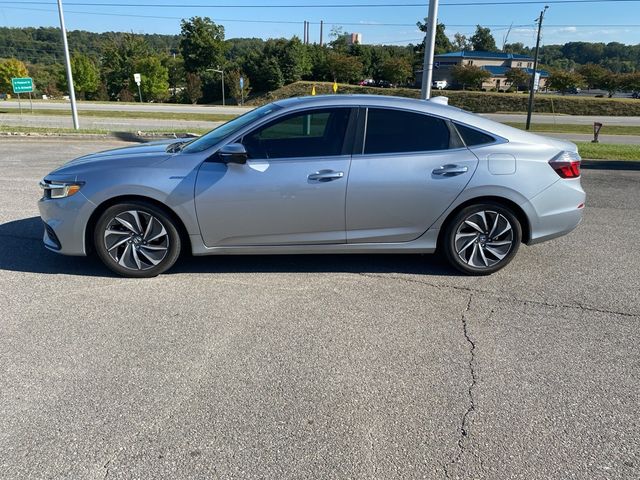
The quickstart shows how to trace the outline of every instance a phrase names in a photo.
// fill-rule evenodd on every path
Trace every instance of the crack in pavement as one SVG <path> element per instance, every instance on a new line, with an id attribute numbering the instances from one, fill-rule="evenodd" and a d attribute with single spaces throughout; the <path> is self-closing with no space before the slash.
<path id="1" fill-rule="evenodd" d="M 460 429 L 460 435 L 457 444 L 457 453 L 448 464 L 444 465 L 445 478 L 451 478 L 450 467 L 457 464 L 465 451 L 466 440 L 468 439 L 471 420 L 471 414 L 475 411 L 476 407 L 475 399 L 473 393 L 478 380 L 476 370 L 476 359 L 475 355 L 476 345 L 469 333 L 467 315 L 471 308 L 473 297 L 473 293 L 471 293 L 465 310 L 461 316 L 462 330 L 466 341 L 469 345 L 469 350 L 470 358 L 468 364 L 471 380 L 467 391 L 469 399 L 469 404 L 462 418 Z"/>
<path id="2" fill-rule="evenodd" d="M 610 314 L 634 318 L 640 318 L 640 314 L 636 313 L 622 312 L 577 304 L 557 304 L 536 300 L 519 298 L 515 296 L 503 292 L 499 292 L 455 285 L 430 283 L 422 280 L 399 276 L 391 274 L 378 274 L 359 272 L 356 275 L 372 278 L 391 279 L 411 283 L 415 283 L 435 288 L 444 288 L 472 293 L 477 293 L 498 296 L 502 299 L 506 298 L 512 301 L 520 303 L 525 305 L 530 304 L 552 308 L 565 308 L 576 309 L 589 312 Z"/>

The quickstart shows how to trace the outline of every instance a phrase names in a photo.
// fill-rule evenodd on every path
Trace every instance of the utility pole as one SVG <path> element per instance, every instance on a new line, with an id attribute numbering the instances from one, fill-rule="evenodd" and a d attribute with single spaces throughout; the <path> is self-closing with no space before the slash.
<path id="1" fill-rule="evenodd" d="M 430 0 L 427 21 L 427 30 L 425 36 L 425 47 L 421 91 L 421 98 L 426 100 L 430 98 L 431 94 L 431 90 L 433 73 L 433 69 L 437 23 L 438 4 L 439 0 Z"/>
<path id="2" fill-rule="evenodd" d="M 323 44 L 323 20 L 321 20 L 320 23 L 320 40 L 319 44 L 321 48 Z"/>
<path id="3" fill-rule="evenodd" d="M 538 27 L 537 38 L 534 57 L 534 64 L 530 82 L 530 88 L 528 106 L 526 125 L 526 130 L 530 130 L 531 119 L 533 108 L 535 91 L 536 83 L 536 76 L 538 64 L 539 53 L 539 49 L 541 37 L 541 30 L 544 17 L 545 13 L 549 6 L 545 6 L 543 10 L 542 10 L 538 19 Z"/>
<path id="4" fill-rule="evenodd" d="M 71 105 L 73 124 L 75 131 L 80 128 L 79 124 L 76 101 L 75 94 L 72 71 L 69 52 L 66 29 L 64 20 L 64 16 L 62 4 L 62 0 L 57 0 L 61 30 L 65 57 L 65 63 L 69 92 L 69 96 Z"/>

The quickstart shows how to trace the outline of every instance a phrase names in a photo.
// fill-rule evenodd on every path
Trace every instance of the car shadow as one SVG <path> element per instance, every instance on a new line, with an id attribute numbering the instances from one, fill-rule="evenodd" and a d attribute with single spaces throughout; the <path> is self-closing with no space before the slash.
<path id="1" fill-rule="evenodd" d="M 347 254 L 331 255 L 246 255 L 195 257 L 184 254 L 167 274 L 256 273 L 328 273 L 333 272 L 356 273 L 394 273 L 453 276 L 460 275 L 435 255 L 399 254 Z M 83 257 L 63 256 L 47 250 L 42 243 L 43 226 L 39 217 L 32 217 L 0 224 L 0 270 L 48 274 L 61 274 L 87 276 L 116 277 L 95 256 Z"/>

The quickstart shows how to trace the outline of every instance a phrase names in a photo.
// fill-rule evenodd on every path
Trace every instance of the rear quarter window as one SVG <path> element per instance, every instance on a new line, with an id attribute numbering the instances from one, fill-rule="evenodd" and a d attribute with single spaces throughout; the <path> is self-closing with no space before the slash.
<path id="1" fill-rule="evenodd" d="M 455 125 L 461 137 L 465 143 L 467 147 L 478 146 L 493 143 L 497 140 L 493 136 L 472 128 L 456 123 Z"/>

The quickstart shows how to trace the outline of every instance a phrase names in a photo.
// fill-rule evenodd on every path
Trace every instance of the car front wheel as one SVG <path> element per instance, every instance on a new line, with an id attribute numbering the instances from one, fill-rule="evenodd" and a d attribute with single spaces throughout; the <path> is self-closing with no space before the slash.
<path id="1" fill-rule="evenodd" d="M 452 266 L 469 275 L 487 275 L 499 270 L 508 264 L 516 254 L 522 238 L 522 231 L 521 226 L 517 218 L 511 210 L 497 203 L 483 203 L 469 206 L 457 213 L 445 229 L 443 250 L 447 259 Z"/>
<path id="2" fill-rule="evenodd" d="M 122 276 L 140 278 L 154 277 L 167 270 L 174 264 L 180 253 L 181 246 L 179 233 L 172 219 L 161 209 L 149 203 L 133 201 L 112 206 L 104 211 L 97 222 L 94 234 L 94 243 L 97 254 L 106 266 Z"/>

